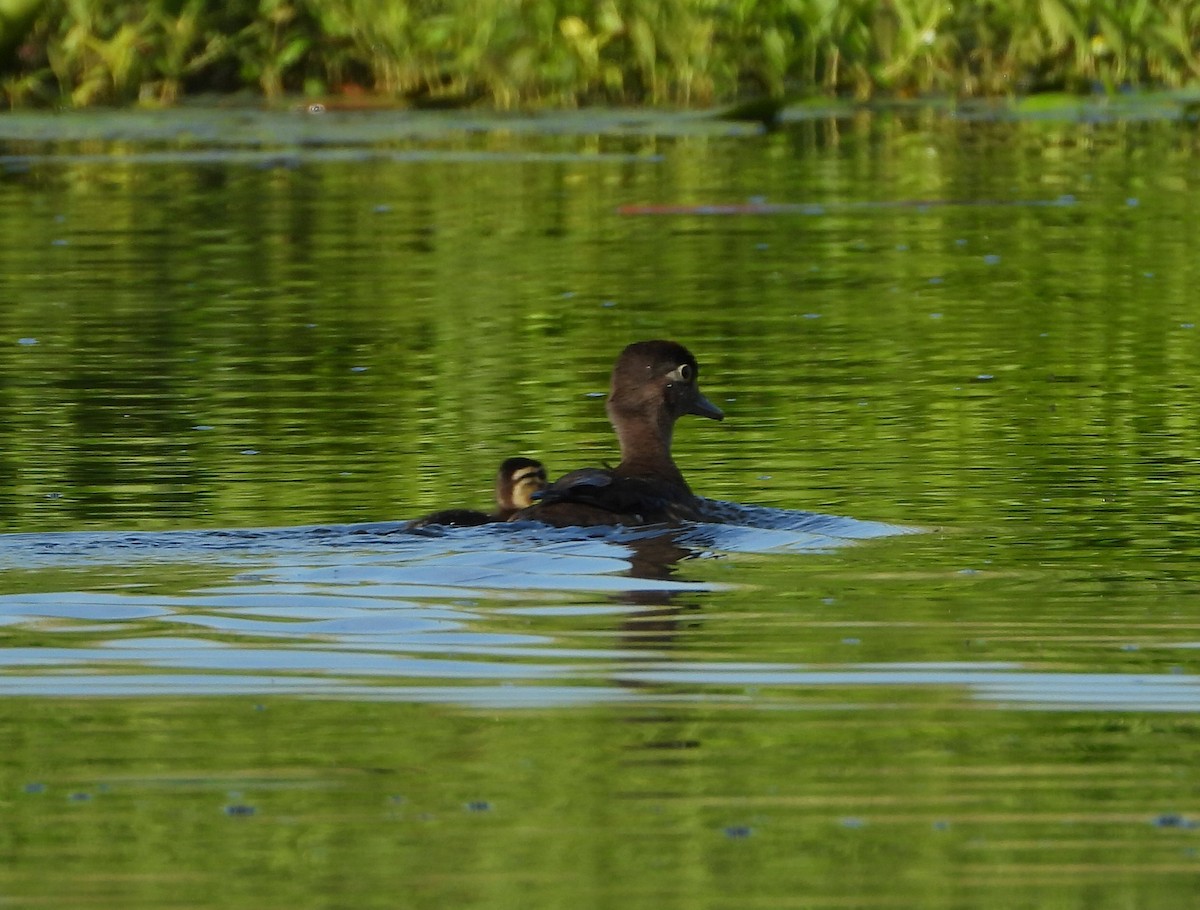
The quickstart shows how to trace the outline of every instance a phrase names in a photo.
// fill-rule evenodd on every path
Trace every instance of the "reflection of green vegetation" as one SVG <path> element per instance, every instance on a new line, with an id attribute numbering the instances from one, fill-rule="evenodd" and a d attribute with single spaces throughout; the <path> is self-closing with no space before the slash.
<path id="1" fill-rule="evenodd" d="M 287 90 L 320 93 L 359 89 L 420 99 L 489 97 L 496 104 L 593 101 L 704 102 L 734 97 L 746 86 L 775 95 L 816 92 L 992 94 L 1131 83 L 1178 87 L 1200 79 L 1200 5 L 1163 0 L 1010 0 L 1004 3 L 954 4 L 931 0 L 776 0 L 730 3 L 701 0 L 525 0 L 474 0 L 407 2 L 384 0 L 154 0 L 136 5 L 108 0 L 47 0 L 3 84 L 12 103 L 63 98 L 76 105 L 141 100 L 172 101 L 183 90 L 259 89 L 273 97 Z"/>
<path id="2" fill-rule="evenodd" d="M 615 446 L 599 400 L 615 352 L 632 339 L 668 334 L 688 342 L 702 360 L 705 386 L 730 415 L 723 425 L 681 421 L 676 448 L 682 467 L 704 495 L 898 521 L 992 521 L 996 512 L 1045 513 L 1059 530 L 1145 546 L 1182 546 L 1196 531 L 1190 470 L 1200 412 L 1195 386 L 1198 262 L 1190 182 L 1196 137 L 1176 124 L 973 123 L 923 112 L 796 123 L 766 140 L 448 135 L 437 144 L 461 160 L 367 161 L 261 169 L 239 165 L 162 166 L 121 162 L 37 165 L 0 183 L 0 268 L 9 305 L 0 310 L 0 516 L 9 530 L 272 525 L 410 517 L 437 507 L 487 504 L 493 468 L 511 453 L 543 455 L 554 473 L 613 457 Z M 768 189 L 774 200 L 828 203 L 825 216 L 634 218 L 615 214 L 619 203 L 741 201 Z M 841 209 L 839 201 L 1045 198 L 1078 191 L 1076 206 Z M 489 159 L 523 151 L 665 151 L 665 158 Z M 245 117 L 245 136 L 262 130 Z"/>
<path id="3" fill-rule="evenodd" d="M 647 910 L 716 906 L 900 906 L 930 908 L 1078 908 L 1081 895 L 1100 895 L 1088 907 L 1189 906 L 1194 898 L 1194 830 L 1153 826 L 1160 813 L 1190 812 L 1196 724 L 1185 714 L 1149 716 L 960 709 L 953 694 L 927 697 L 925 704 L 841 689 L 793 694 L 801 709 L 766 711 L 703 702 L 651 708 L 468 712 L 427 705 L 269 699 L 5 699 L 0 709 L 0 783 L 6 819 L 0 831 L 0 885 L 14 906 L 278 908 L 557 908 L 579 904 Z"/>

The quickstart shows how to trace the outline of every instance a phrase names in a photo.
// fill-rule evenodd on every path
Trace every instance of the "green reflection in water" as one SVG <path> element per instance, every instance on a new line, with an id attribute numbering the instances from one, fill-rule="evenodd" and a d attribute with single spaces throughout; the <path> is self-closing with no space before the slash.
<path id="1" fill-rule="evenodd" d="M 542 456 L 556 473 L 615 454 L 600 400 L 614 354 L 631 339 L 673 335 L 699 355 L 705 388 L 730 419 L 680 424 L 676 454 L 697 491 L 713 497 L 925 525 L 937 531 L 821 554 L 749 554 L 679 563 L 677 577 L 732 585 L 682 598 L 659 616 L 529 615 L 478 604 L 471 631 L 543 634 L 563 648 L 637 647 L 663 665 L 783 664 L 848 670 L 862 663 L 1016 663 L 1032 672 L 1192 678 L 1196 638 L 1197 225 L 1193 133 L 1173 122 L 973 122 L 919 110 L 796 123 L 771 136 L 541 136 L 497 131 L 384 142 L 387 150 L 472 152 L 451 160 L 171 164 L 63 161 L 6 166 L 0 192 L 0 517 L 10 531 L 271 526 L 407 517 L 444 505 L 485 505 L 495 464 L 516 451 Z M 2 890 L 18 902 L 240 906 L 538 905 L 1114 907 L 1186 904 L 1196 890 L 1196 727 L 1191 714 L 1023 710 L 949 686 L 709 685 L 678 679 L 635 687 L 692 701 L 489 713 L 435 705 L 225 699 L 10 699 L 0 704 Z M 134 590 L 150 597 L 220 583 L 224 570 L 192 565 L 10 573 L 4 590 Z M 57 647 L 172 633 L 156 619 L 88 631 L 31 623 L 4 629 L 6 647 Z M 822 213 L 740 217 L 619 215 L 619 205 L 741 203 L 751 199 L 824 205 Z M 1053 200 L 1071 204 L 861 207 L 858 202 Z M 61 145 L 68 154 L 143 149 L 100 139 Z M 584 684 L 607 681 L 601 660 Z"/>
<path id="2" fill-rule="evenodd" d="M 612 456 L 614 448 L 599 400 L 614 353 L 630 339 L 670 334 L 699 353 L 707 386 L 731 415 L 725 426 L 682 425 L 677 454 L 698 490 L 719 497 L 896 520 L 989 521 L 999 500 L 1010 514 L 1058 516 L 1085 508 L 1092 533 L 1117 542 L 1135 536 L 1121 516 L 1156 513 L 1180 536 L 1196 527 L 1179 482 L 1195 429 L 1195 212 L 1188 193 L 1193 138 L 1176 124 L 968 123 L 924 113 L 802 123 L 772 137 L 564 138 L 465 136 L 446 145 L 486 152 L 577 149 L 661 154 L 633 160 L 359 163 L 267 169 L 246 166 L 38 165 L 3 182 L 0 263 L 10 304 L 0 316 L 5 519 L 11 529 L 260 525 L 404 517 L 441 505 L 486 503 L 493 466 L 513 451 L 542 455 L 556 471 Z M 617 215 L 618 204 L 730 202 L 758 196 L 828 205 L 823 216 L 637 217 Z M 843 208 L 842 203 L 932 199 L 971 202 L 1057 199 L 1067 193 L 1077 202 L 1060 207 Z"/>
<path id="3" fill-rule="evenodd" d="M 729 708 L 682 707 L 671 711 L 577 711 L 494 716 L 411 706 L 291 701 L 6 701 L 0 715 L 6 748 L 0 769 L 6 817 L 0 885 L 16 905 L 319 907 L 332 905 L 433 907 L 558 906 L 583 899 L 592 906 L 689 907 L 736 903 L 769 906 L 1075 906 L 1086 893 L 1089 906 L 1184 905 L 1194 892 L 1196 834 L 1159 810 L 1178 805 L 1180 781 L 1192 775 L 1194 722 L 1003 713 L 966 717 L 930 701 L 908 707 L 902 725 L 871 709 L 764 714 Z"/>

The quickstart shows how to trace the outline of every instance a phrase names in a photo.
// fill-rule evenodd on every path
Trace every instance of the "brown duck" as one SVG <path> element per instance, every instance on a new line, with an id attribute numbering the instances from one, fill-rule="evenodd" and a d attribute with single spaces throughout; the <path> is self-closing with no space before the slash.
<path id="1" fill-rule="evenodd" d="M 556 526 L 637 525 L 698 519 L 697 500 L 670 455 L 675 421 L 686 413 L 722 421 L 724 413 L 704 397 L 697 384 L 699 367 L 689 350 L 674 341 L 655 340 L 633 343 L 623 350 L 613 369 L 606 411 L 619 439 L 621 461 L 615 468 L 587 468 L 569 472 L 536 496 L 536 503 L 515 513 L 509 520 L 534 520 Z"/>

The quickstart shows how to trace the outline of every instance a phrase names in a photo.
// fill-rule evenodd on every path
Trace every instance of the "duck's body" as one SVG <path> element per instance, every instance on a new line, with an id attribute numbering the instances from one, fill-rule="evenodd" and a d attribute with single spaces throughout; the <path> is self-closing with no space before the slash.
<path id="1" fill-rule="evenodd" d="M 683 346 L 671 341 L 646 341 L 626 346 L 614 367 L 606 410 L 620 442 L 621 462 L 614 468 L 585 468 L 562 476 L 538 496 L 536 504 L 515 513 L 510 520 L 530 519 L 557 526 L 634 525 L 674 522 L 696 518 L 696 499 L 670 455 L 674 422 L 685 413 L 721 420 L 724 414 L 701 394 L 697 385 L 698 367 L 693 355 Z"/>
<path id="2" fill-rule="evenodd" d="M 513 457 L 504 461 L 497 474 L 495 487 L 496 509 L 490 513 L 467 509 L 452 509 L 439 511 L 409 523 L 408 528 L 418 528 L 433 525 L 466 527 L 506 521 L 515 513 L 532 505 L 535 494 L 547 487 L 547 477 L 545 468 L 540 461 L 523 457 Z"/>

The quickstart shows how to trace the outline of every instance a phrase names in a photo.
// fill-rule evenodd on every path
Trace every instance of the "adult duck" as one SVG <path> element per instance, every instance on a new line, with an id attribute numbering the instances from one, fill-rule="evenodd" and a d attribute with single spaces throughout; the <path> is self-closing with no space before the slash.
<path id="1" fill-rule="evenodd" d="M 673 341 L 654 340 L 632 343 L 621 352 L 613 369 L 606 411 L 619 439 L 621 462 L 614 468 L 584 468 L 565 475 L 539 494 L 534 504 L 515 513 L 509 520 L 533 520 L 556 526 L 638 525 L 698 519 L 697 500 L 671 456 L 673 429 L 678 417 L 689 414 L 722 421 L 724 414 L 699 391 L 697 359 L 683 346 Z"/>

